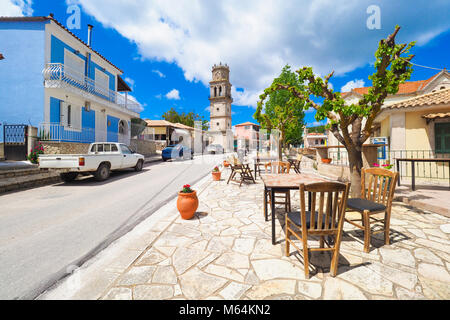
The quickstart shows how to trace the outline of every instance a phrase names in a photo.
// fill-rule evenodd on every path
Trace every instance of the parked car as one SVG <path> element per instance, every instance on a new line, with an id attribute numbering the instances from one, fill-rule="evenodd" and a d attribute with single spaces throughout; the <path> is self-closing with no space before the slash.
<path id="1" fill-rule="evenodd" d="M 216 154 L 220 154 L 224 153 L 224 149 L 222 145 L 218 144 L 211 144 L 206 147 L 206 152 L 209 153 Z"/>
<path id="2" fill-rule="evenodd" d="M 108 179 L 112 170 L 132 168 L 136 171 L 141 171 L 144 163 L 144 156 L 133 151 L 127 145 L 120 143 L 102 142 L 90 143 L 88 154 L 44 154 L 39 156 L 39 164 L 40 168 L 57 169 L 67 169 L 61 175 L 62 180 L 67 182 L 75 179 L 79 174 L 84 175 L 93 175 L 97 181 L 102 181 Z"/>
<path id="3" fill-rule="evenodd" d="M 162 157 L 163 161 L 166 161 L 170 159 L 193 159 L 193 150 L 190 148 L 186 146 L 179 144 L 175 145 L 170 145 L 166 147 L 162 150 Z"/>

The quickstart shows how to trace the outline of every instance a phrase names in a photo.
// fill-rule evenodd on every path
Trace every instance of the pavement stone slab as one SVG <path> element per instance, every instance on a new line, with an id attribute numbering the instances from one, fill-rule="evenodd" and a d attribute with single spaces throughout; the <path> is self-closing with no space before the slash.
<path id="1" fill-rule="evenodd" d="M 370 253 L 363 252 L 363 233 L 351 225 L 345 224 L 339 259 L 338 274 L 332 278 L 329 273 L 331 254 L 314 252 L 310 256 L 311 278 L 305 279 L 302 255 L 292 247 L 289 257 L 285 257 L 284 222 L 282 208 L 276 211 L 276 236 L 279 244 L 272 245 L 270 216 L 266 222 L 263 213 L 263 184 L 259 178 L 256 184 L 227 184 L 225 180 L 213 183 L 208 176 L 197 188 L 200 206 L 194 218 L 190 220 L 181 220 L 175 208 L 152 227 L 131 248 L 140 250 L 130 250 L 126 257 L 121 257 L 115 269 L 120 275 L 103 293 L 102 299 L 227 299 L 231 300 L 268 299 L 379 299 L 419 300 L 426 299 L 450 299 L 450 218 L 410 207 L 399 202 L 393 202 L 391 225 L 391 245 L 384 245 L 383 234 L 372 236 Z M 292 209 L 299 210 L 299 192 L 294 190 L 291 194 Z M 318 241 L 311 241 L 310 246 L 316 246 Z"/>

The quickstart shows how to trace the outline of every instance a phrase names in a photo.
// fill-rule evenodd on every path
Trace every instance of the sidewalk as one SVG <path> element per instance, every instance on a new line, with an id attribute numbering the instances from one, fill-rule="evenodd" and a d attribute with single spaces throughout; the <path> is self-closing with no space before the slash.
<path id="1" fill-rule="evenodd" d="M 195 218 L 187 221 L 180 218 L 176 208 L 176 199 L 167 204 L 125 236 L 117 241 L 60 283 L 57 287 L 41 295 L 40 299 L 276 299 L 450 299 L 450 219 L 444 216 L 411 208 L 397 201 L 394 205 L 391 222 L 391 245 L 384 247 L 381 234 L 373 240 L 370 254 L 362 252 L 363 235 L 348 224 L 344 227 L 345 235 L 341 245 L 338 275 L 334 278 L 329 275 L 330 255 L 313 252 L 311 259 L 314 270 L 310 279 L 305 279 L 302 258 L 294 253 L 289 257 L 284 257 L 284 232 L 282 228 L 282 213 L 277 216 L 277 245 L 271 245 L 271 223 L 264 221 L 262 206 L 263 186 L 259 178 L 256 184 L 245 185 L 225 184 L 230 170 L 225 169 L 220 182 L 214 182 L 209 175 L 194 186 L 199 194 L 200 205 Z M 294 192 L 292 199 L 293 208 L 298 208 L 298 192 Z"/>

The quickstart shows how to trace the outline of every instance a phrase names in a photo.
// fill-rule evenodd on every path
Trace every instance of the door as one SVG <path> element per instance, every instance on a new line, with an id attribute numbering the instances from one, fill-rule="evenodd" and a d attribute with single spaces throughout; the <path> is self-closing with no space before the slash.
<path id="1" fill-rule="evenodd" d="M 133 154 L 129 148 L 125 145 L 124 144 L 120 144 L 120 147 L 123 155 L 122 160 L 122 168 L 126 168 L 133 167 L 135 166 L 137 161 L 136 160 L 135 154 Z"/>
<path id="2" fill-rule="evenodd" d="M 27 137 L 28 125 L 4 125 L 4 151 L 6 160 L 26 160 L 27 158 L 28 147 L 27 142 Z"/>

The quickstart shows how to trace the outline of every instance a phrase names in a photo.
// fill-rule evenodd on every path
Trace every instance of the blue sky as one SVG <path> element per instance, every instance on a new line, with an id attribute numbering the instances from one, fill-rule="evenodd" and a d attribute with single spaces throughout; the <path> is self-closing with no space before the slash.
<path id="1" fill-rule="evenodd" d="M 66 11 L 71 4 L 81 8 L 81 28 L 70 30 L 82 39 L 87 40 L 87 24 L 94 25 L 92 47 L 124 71 L 123 77 L 133 89 L 132 95 L 144 106 L 141 118 L 160 119 L 163 112 L 173 107 L 182 112 L 194 111 L 209 119 L 208 83 L 212 64 L 221 62 L 230 65 L 234 101 L 232 121 L 233 125 L 248 121 L 256 122 L 253 117 L 258 96 L 280 72 L 283 65 L 290 64 L 294 70 L 309 64 L 319 75 L 324 75 L 335 69 L 335 75 L 331 80 L 334 89 L 340 91 L 342 87 L 371 85 L 367 78 L 373 71 L 373 55 L 379 40 L 391 32 L 397 23 L 402 27 L 397 42 L 418 40 L 418 44 L 411 52 L 415 54 L 414 63 L 440 68 L 450 68 L 450 36 L 449 1 L 416 1 L 413 6 L 409 1 L 364 1 L 348 0 L 337 5 L 337 1 L 325 0 L 318 2 L 298 1 L 213 1 L 191 0 L 166 1 L 60 0 L 0 0 L 0 15 L 13 15 L 16 6 L 23 15 L 45 16 L 52 12 L 57 20 L 66 25 L 71 14 Z M 368 29 L 366 23 L 371 14 L 366 11 L 371 4 L 376 4 L 380 9 L 380 29 Z M 427 79 L 439 71 L 415 67 L 411 80 Z M 309 126 L 315 124 L 314 112 L 306 112 L 306 121 Z"/>

